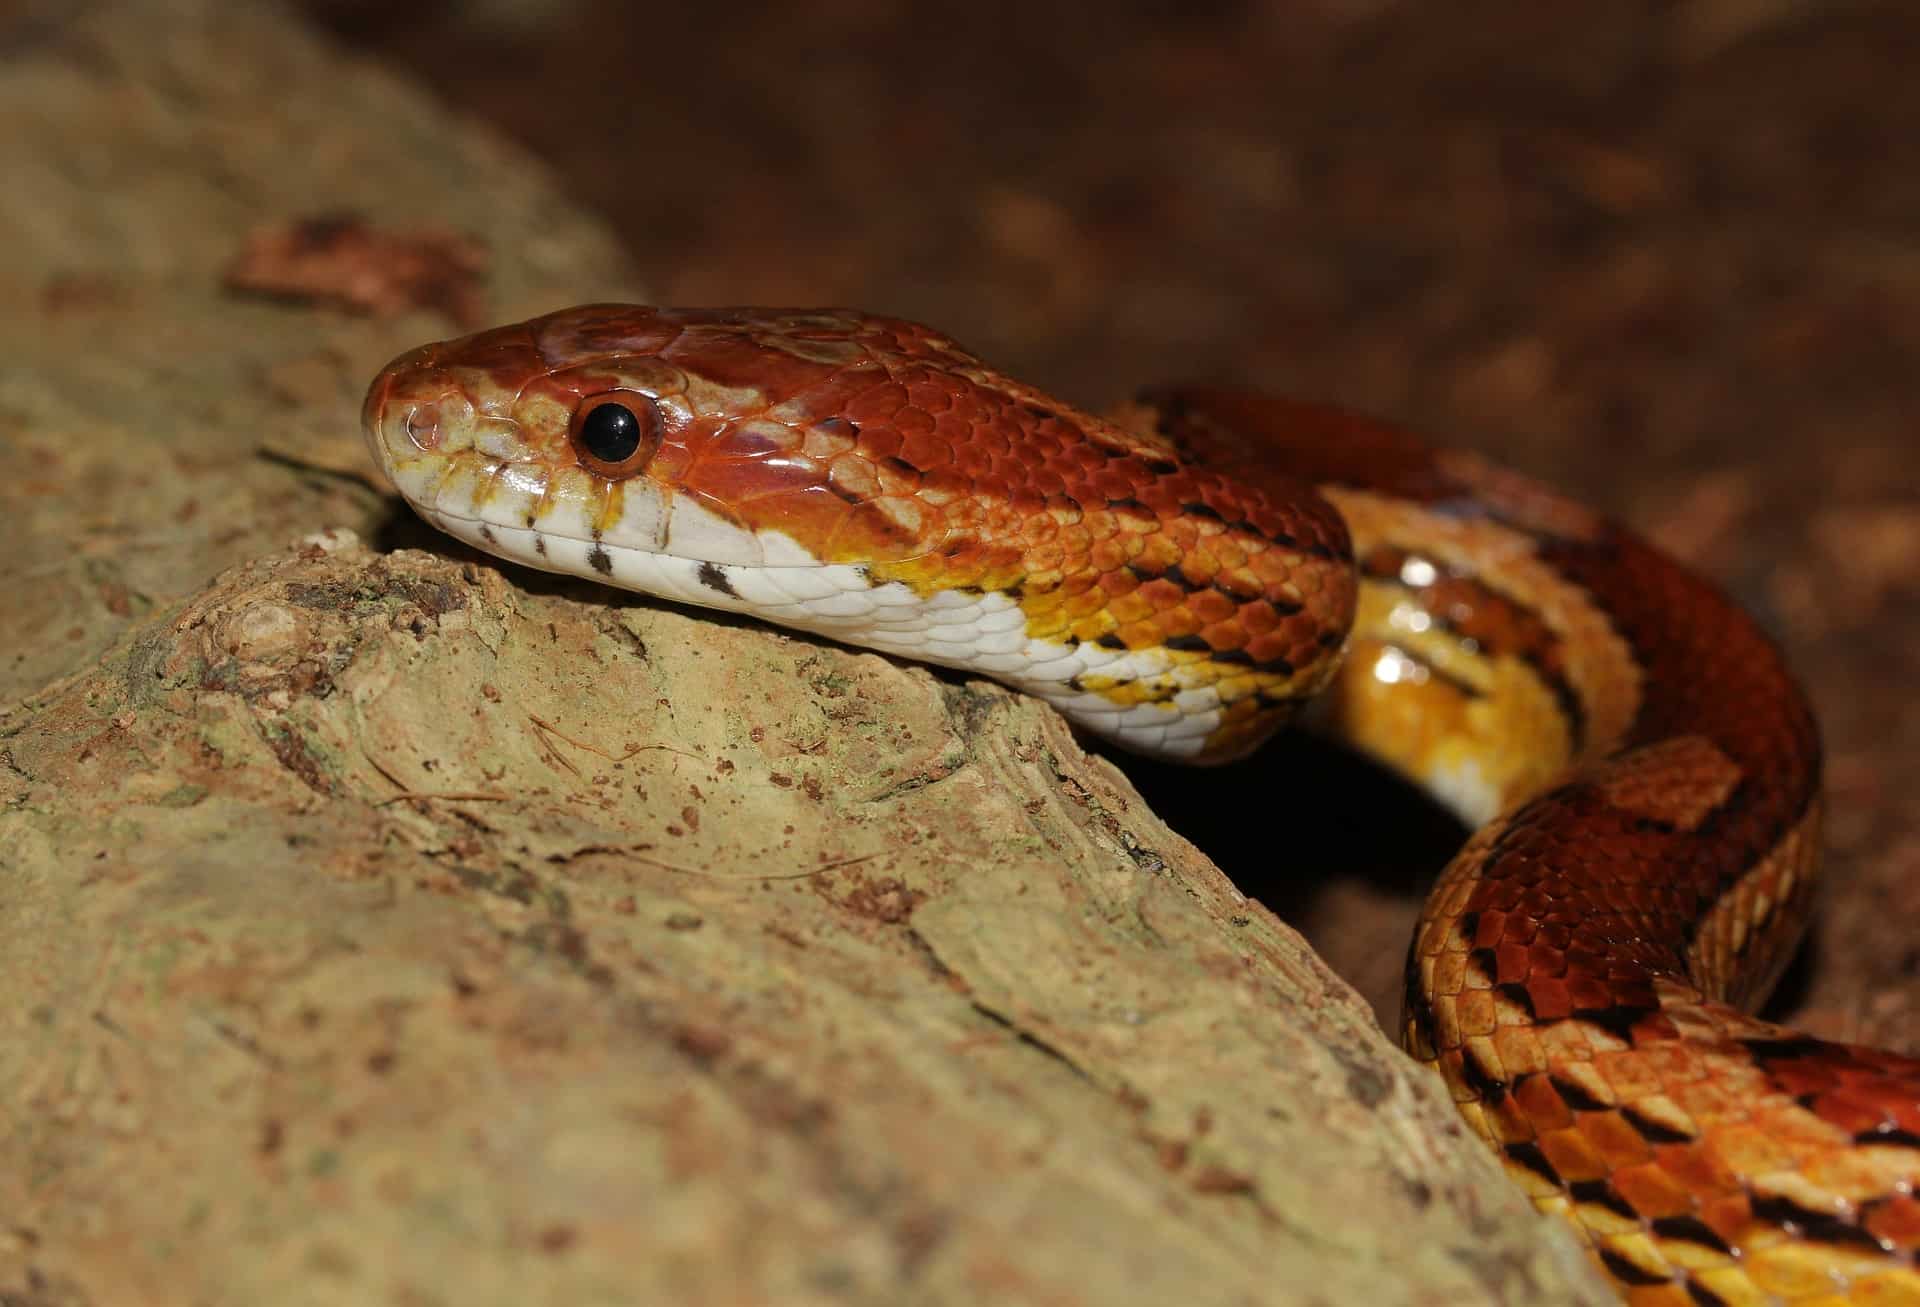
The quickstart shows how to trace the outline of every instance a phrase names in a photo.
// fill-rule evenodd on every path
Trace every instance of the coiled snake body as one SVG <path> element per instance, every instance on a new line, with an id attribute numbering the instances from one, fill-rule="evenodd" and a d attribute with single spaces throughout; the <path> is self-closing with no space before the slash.
<path id="1" fill-rule="evenodd" d="M 1439 452 L 1380 424 L 1247 392 L 1194 388 L 1154 391 L 1108 420 L 1082 414 L 1001 375 L 925 327 L 860 314 L 597 305 L 422 348 L 396 359 L 371 386 L 364 413 L 371 452 L 426 520 L 493 554 L 989 675 L 1049 700 L 1081 726 L 1137 750 L 1210 763 L 1244 755 L 1318 691 L 1336 732 L 1420 783 L 1479 827 L 1430 896 L 1408 957 L 1405 1037 L 1539 1206 L 1572 1219 L 1629 1301 L 1637 1304 L 1920 1303 L 1920 1062 L 1808 1038 L 1743 1014 L 1777 978 L 1805 919 L 1820 834 L 1819 745 L 1807 704 L 1771 643 L 1725 597 L 1628 533 L 1537 484 L 1468 455 Z"/>

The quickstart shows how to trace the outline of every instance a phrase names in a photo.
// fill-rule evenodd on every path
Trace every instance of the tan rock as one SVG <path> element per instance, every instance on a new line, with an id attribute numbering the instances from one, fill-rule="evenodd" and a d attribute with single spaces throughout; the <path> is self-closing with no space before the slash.
<path id="1" fill-rule="evenodd" d="M 328 206 L 400 222 L 428 196 L 492 249 L 486 300 L 503 317 L 569 299 L 634 293 L 603 232 L 559 205 L 528 160 L 446 122 L 418 96 L 328 50 L 266 5 L 95 5 L 0 66 L 0 213 L 5 288 L 0 413 L 20 472 L 0 483 L 7 603 L 0 629 L 0 999 L 0 1297 L 16 1303 L 1430 1303 L 1607 1301 L 1565 1234 L 1538 1221 L 1454 1120 L 1435 1083 L 1389 1047 L 1349 989 L 1149 811 L 1110 764 L 1086 757 L 1051 711 L 991 686 L 470 558 L 353 476 L 358 386 L 388 354 L 446 328 L 428 312 L 385 321 L 229 296 L 219 279 L 248 231 Z"/>

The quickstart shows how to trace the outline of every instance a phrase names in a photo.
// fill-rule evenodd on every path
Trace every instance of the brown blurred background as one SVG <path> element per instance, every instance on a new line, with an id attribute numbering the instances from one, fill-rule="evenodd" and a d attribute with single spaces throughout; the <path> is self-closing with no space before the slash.
<path id="1" fill-rule="evenodd" d="M 1920 761 L 1920 448 L 1912 398 L 1920 345 L 1920 9 L 1897 3 L 1719 0 L 1551 6 L 1525 0 L 909 5 L 860 0 L 680 7 L 579 0 L 407 5 L 311 0 L 309 10 L 336 35 L 530 148 L 617 227 L 662 302 L 844 303 L 935 322 L 1008 370 L 1083 404 L 1106 405 L 1146 381 L 1195 374 L 1251 382 L 1378 412 L 1505 458 L 1627 518 L 1727 585 L 1781 637 L 1808 680 L 1829 739 L 1835 893 L 1814 950 L 1777 1006 L 1827 1034 L 1914 1046 L 1920 965 L 1920 799 L 1907 771 Z M 1287 915 L 1389 1015 L 1417 887 L 1459 834 L 1431 810 L 1320 746 L 1291 742 L 1255 768 L 1193 784 L 1150 770 L 1148 797 L 1251 891 Z M 1232 814 L 1258 806 L 1265 844 L 1236 841 Z M 421 218 L 459 223 L 420 195 Z"/>

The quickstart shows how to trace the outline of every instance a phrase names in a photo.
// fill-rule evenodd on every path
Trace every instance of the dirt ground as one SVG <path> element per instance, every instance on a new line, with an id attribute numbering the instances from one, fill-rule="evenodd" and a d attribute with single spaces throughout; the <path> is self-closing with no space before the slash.
<path id="1" fill-rule="evenodd" d="M 1920 483 L 1913 395 L 1920 340 L 1920 89 L 1911 75 L 1920 11 L 1904 4 L 1717 0 L 1554 7 L 1513 0 L 1100 5 L 899 6 L 868 0 L 690 7 L 559 0 L 540 6 L 312 2 L 334 35 L 424 81 L 451 105 L 534 147 L 573 194 L 609 216 L 665 302 L 847 303 L 934 322 L 1015 373 L 1082 403 L 1104 404 L 1153 379 L 1199 374 L 1266 385 L 1387 415 L 1555 480 L 1644 529 L 1731 588 L 1783 641 L 1811 689 L 1829 746 L 1833 895 L 1777 1011 L 1829 1036 L 1917 1046 L 1920 799 L 1903 774 L 1920 752 Z M 1311 743 L 1288 743 L 1222 787 L 1130 767 L 1163 815 L 1201 842 L 1241 885 L 1297 923 L 1387 1014 L 1418 889 L 1459 831 L 1393 785 Z M 1327 873 L 1310 884 L 1276 884 L 1233 834 L 1234 809 L 1272 805 L 1275 788 L 1293 795 L 1295 839 Z M 421 194 L 422 216 L 459 223 Z"/>

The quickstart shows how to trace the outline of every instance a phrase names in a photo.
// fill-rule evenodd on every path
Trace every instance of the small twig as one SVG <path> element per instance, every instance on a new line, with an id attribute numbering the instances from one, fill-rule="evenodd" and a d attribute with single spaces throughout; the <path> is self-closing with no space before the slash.
<path id="1" fill-rule="evenodd" d="M 614 754 L 588 742 L 571 736 L 537 715 L 529 713 L 529 718 L 539 731 L 550 734 L 578 748 L 613 762 L 623 762 L 642 752 L 651 751 L 666 751 L 698 761 L 707 761 L 699 755 L 664 744 L 628 745 L 624 753 Z"/>
<path id="2" fill-rule="evenodd" d="M 807 872 L 799 873 L 794 877 L 817 874 L 822 871 L 835 869 L 868 861 L 883 856 L 878 852 L 861 855 L 854 855 L 822 863 Z"/>
<path id="3" fill-rule="evenodd" d="M 380 800 L 373 806 L 385 806 L 393 803 L 416 800 L 425 801 L 437 800 L 460 801 L 490 801 L 503 802 L 510 801 L 516 796 L 489 792 L 470 791 L 436 792 L 406 791 Z"/>
<path id="4" fill-rule="evenodd" d="M 548 757 L 577 778 L 581 775 L 579 769 L 556 749 L 548 737 L 549 733 L 569 742 L 578 744 L 536 715 L 529 714 L 529 718 L 534 724 L 537 735 Z"/>
<path id="5" fill-rule="evenodd" d="M 876 853 L 857 855 L 832 861 L 804 871 L 776 874 L 726 874 L 683 866 L 650 855 L 640 850 L 648 846 L 591 845 L 571 851 L 569 857 L 600 853 L 624 857 L 677 874 L 731 883 L 742 883 L 756 881 L 789 881 L 809 878 L 823 871 L 870 860 L 883 855 Z"/>

